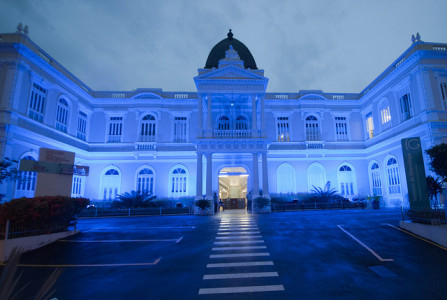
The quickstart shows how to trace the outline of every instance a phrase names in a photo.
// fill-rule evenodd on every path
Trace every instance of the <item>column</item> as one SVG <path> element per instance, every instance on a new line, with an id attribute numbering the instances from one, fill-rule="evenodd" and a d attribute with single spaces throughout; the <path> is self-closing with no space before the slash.
<path id="1" fill-rule="evenodd" d="M 206 199 L 211 200 L 213 199 L 212 184 L 212 153 L 207 153 L 207 160 L 206 185 Z"/>
<path id="2" fill-rule="evenodd" d="M 261 96 L 263 97 L 260 97 L 261 105 L 261 129 L 262 135 L 266 135 L 265 130 L 266 130 L 265 123 L 265 117 L 264 100 L 265 96 Z"/>
<path id="3" fill-rule="evenodd" d="M 207 132 L 206 136 L 208 137 L 212 137 L 212 100 L 211 94 L 207 94 Z"/>
<path id="4" fill-rule="evenodd" d="M 204 198 L 203 197 L 202 187 L 203 179 L 202 154 L 201 152 L 197 152 L 197 165 L 196 192 L 196 200 Z"/>
<path id="5" fill-rule="evenodd" d="M 256 95 L 252 95 L 251 98 L 252 96 L 252 137 L 258 137 L 257 130 L 257 112 L 256 99 Z"/>
<path id="6" fill-rule="evenodd" d="M 198 135 L 196 136 L 200 137 L 203 137 L 203 95 L 201 94 L 199 94 L 198 99 Z"/>
<path id="7" fill-rule="evenodd" d="M 263 194 L 264 196 L 268 196 L 269 195 L 268 178 L 268 173 L 267 158 L 267 154 L 268 153 L 264 152 L 262 154 L 262 167 L 263 185 Z"/>
<path id="8" fill-rule="evenodd" d="M 253 198 L 259 196 L 259 183 L 258 164 L 258 153 L 253 153 L 253 176 L 252 182 Z"/>

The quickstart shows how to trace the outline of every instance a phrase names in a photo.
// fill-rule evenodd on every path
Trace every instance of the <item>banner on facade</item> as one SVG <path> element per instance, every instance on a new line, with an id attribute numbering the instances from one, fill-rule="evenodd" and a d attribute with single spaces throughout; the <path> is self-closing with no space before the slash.
<path id="1" fill-rule="evenodd" d="M 411 209 L 426 209 L 430 208 L 430 204 L 427 192 L 427 187 L 425 170 L 422 152 L 421 142 L 419 136 L 414 138 L 401 139 L 405 170 L 408 189 L 408 194 L 410 206 Z"/>
<path id="2" fill-rule="evenodd" d="M 57 163 L 41 161 L 25 160 L 21 160 L 19 168 L 20 171 L 39 172 L 55 174 L 75 175 L 80 176 L 89 176 L 89 166 L 83 166 Z"/>

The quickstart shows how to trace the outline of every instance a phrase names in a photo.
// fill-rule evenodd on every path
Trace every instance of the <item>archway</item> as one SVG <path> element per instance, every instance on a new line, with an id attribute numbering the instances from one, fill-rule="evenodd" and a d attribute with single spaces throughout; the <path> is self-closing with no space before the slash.
<path id="1" fill-rule="evenodd" d="M 220 170 L 219 175 L 219 197 L 224 203 L 225 209 L 246 209 L 247 205 L 247 201 L 246 197 L 247 193 L 248 173 L 246 169 L 242 167 L 225 167 Z"/>

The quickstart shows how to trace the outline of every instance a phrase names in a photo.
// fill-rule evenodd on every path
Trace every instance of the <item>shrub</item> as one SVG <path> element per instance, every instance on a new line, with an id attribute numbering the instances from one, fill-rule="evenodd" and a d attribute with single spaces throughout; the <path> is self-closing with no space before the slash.
<path id="1" fill-rule="evenodd" d="M 308 199 L 312 202 L 321 203 L 331 203 L 342 200 L 344 198 L 340 195 L 336 193 L 338 192 L 333 188 L 330 188 L 330 181 L 328 181 L 325 186 L 323 190 L 323 188 L 313 186 L 312 193 L 311 197 Z"/>
<path id="2" fill-rule="evenodd" d="M 258 212 L 260 212 L 265 208 L 272 204 L 271 203 L 270 199 L 268 197 L 260 196 L 258 197 L 257 197 L 252 200 L 253 202 L 253 211 Z"/>
<path id="3" fill-rule="evenodd" d="M 156 206 L 152 201 L 157 197 L 150 194 L 152 193 L 147 192 L 135 191 L 131 191 L 131 192 L 118 195 L 118 200 L 116 200 L 111 203 L 111 207 L 118 208 L 139 208 L 152 207 Z"/>
<path id="4" fill-rule="evenodd" d="M 209 201 L 205 199 L 201 199 L 194 202 L 195 207 L 196 206 L 202 209 L 202 210 L 211 208 L 211 205 L 210 201 Z"/>
<path id="5" fill-rule="evenodd" d="M 15 199 L 0 205 L 0 223 L 4 223 L 8 220 L 16 225 L 30 225 L 37 226 L 52 223 L 64 224 L 68 225 L 75 217 L 79 212 L 89 204 L 89 200 L 84 198 L 75 198 L 64 196 L 41 196 L 43 197 L 27 198 L 21 198 Z"/>

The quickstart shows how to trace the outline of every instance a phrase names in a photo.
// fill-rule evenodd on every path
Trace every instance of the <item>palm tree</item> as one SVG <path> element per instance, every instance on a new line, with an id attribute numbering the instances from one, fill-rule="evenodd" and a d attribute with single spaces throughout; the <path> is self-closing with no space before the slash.
<path id="1" fill-rule="evenodd" d="M 429 196 L 430 201 L 433 208 L 437 208 L 440 206 L 438 200 L 438 194 L 442 194 L 442 182 L 439 178 L 435 178 L 430 175 L 426 177 L 427 183 L 427 192 Z"/>
<path id="2" fill-rule="evenodd" d="M 344 198 L 341 195 L 337 194 L 337 190 L 333 188 L 330 188 L 330 181 L 328 181 L 325 186 L 324 189 L 320 187 L 315 187 L 314 185 L 312 191 L 311 189 L 312 194 L 312 198 L 311 196 L 312 201 L 323 203 L 329 203 L 337 201 L 335 200 L 340 200 Z"/>
<path id="3" fill-rule="evenodd" d="M 113 201 L 112 204 L 113 207 L 122 208 L 137 208 L 148 207 L 152 205 L 151 201 L 157 197 L 155 195 L 154 197 L 151 193 L 147 192 L 136 191 L 133 191 L 119 195 L 118 196 L 118 200 Z"/>

